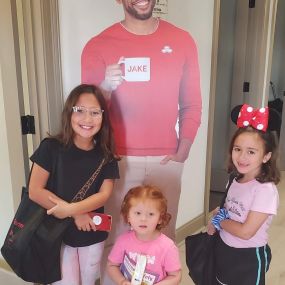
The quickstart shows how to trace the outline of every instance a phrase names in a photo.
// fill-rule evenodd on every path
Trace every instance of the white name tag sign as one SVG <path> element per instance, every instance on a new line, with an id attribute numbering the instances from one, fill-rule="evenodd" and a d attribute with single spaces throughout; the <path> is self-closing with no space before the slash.
<path id="1" fill-rule="evenodd" d="M 122 76 L 126 81 L 133 82 L 138 82 L 149 81 L 150 79 L 150 58 L 146 57 L 136 57 L 132 58 L 123 58 L 125 59 L 119 61 L 118 64 L 120 64 L 124 65 L 123 72 L 124 70 L 124 75 Z"/>

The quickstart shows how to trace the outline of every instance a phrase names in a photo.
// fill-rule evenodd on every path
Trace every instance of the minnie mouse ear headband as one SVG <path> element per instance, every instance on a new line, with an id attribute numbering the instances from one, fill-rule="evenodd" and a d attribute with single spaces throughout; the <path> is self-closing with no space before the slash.
<path id="1" fill-rule="evenodd" d="M 266 107 L 262 108 L 256 109 L 246 104 L 242 105 L 239 105 L 233 108 L 231 112 L 231 118 L 234 123 L 238 126 L 238 128 L 244 127 L 251 126 L 256 129 L 265 132 L 268 130 L 273 131 L 280 129 L 281 123 L 281 117 L 278 111 L 274 109 Z"/>

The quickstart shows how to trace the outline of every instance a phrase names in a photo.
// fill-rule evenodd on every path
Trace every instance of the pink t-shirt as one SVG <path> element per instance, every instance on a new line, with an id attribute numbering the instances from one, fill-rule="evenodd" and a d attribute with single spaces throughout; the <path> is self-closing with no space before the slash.
<path id="1" fill-rule="evenodd" d="M 244 223 L 247 218 L 249 211 L 259 212 L 269 214 L 269 216 L 253 237 L 248 240 L 239 238 L 231 234 L 224 230 L 220 230 L 220 235 L 223 241 L 228 245 L 232 247 L 238 248 L 261 247 L 268 243 L 268 235 L 267 231 L 272 221 L 273 215 L 276 215 L 279 202 L 279 197 L 277 187 L 272 183 L 261 183 L 254 179 L 246 183 L 238 183 L 235 179 L 233 182 L 229 190 L 225 204 L 225 208 L 228 210 L 230 219 L 243 223 Z"/>
<path id="2" fill-rule="evenodd" d="M 135 267 L 138 254 L 142 254 L 147 256 L 147 263 L 143 281 L 145 285 L 150 285 L 155 284 L 166 277 L 168 272 L 173 272 L 181 269 L 178 248 L 170 238 L 161 233 L 155 240 L 149 241 L 142 241 L 137 239 L 133 230 L 125 233 L 118 237 L 108 257 L 109 261 L 116 264 L 121 264 L 120 268 L 123 275 L 130 281 Z"/>

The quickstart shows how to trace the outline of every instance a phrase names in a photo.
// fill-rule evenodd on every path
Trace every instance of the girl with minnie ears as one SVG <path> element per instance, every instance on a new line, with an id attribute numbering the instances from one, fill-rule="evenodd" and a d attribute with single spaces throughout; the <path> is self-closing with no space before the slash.
<path id="1" fill-rule="evenodd" d="M 236 173 L 236 177 L 230 186 L 223 209 L 216 209 L 216 214 L 208 225 L 208 233 L 213 234 L 218 230 L 220 234 L 215 247 L 216 265 L 216 284 L 239 285 L 265 285 L 265 274 L 269 267 L 271 259 L 271 252 L 268 243 L 268 229 L 272 221 L 273 216 L 277 213 L 279 198 L 276 186 L 280 180 L 280 173 L 277 167 L 277 145 L 275 136 L 271 131 L 275 130 L 279 122 L 273 111 L 265 108 L 255 110 L 248 105 L 241 105 L 234 108 L 231 114 L 232 120 L 239 128 L 235 133 L 231 141 L 229 151 L 230 157 L 228 171 Z"/>

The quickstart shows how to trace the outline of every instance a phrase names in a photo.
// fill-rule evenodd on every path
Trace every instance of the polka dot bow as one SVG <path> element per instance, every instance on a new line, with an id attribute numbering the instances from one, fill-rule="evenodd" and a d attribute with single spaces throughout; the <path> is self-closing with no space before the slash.
<path id="1" fill-rule="evenodd" d="M 266 132 L 268 125 L 268 120 L 269 114 L 268 107 L 258 109 L 254 109 L 250 106 L 246 104 L 244 104 L 241 108 L 238 117 L 237 121 L 237 125 L 239 128 L 242 127 L 252 126 L 253 128 Z"/>

